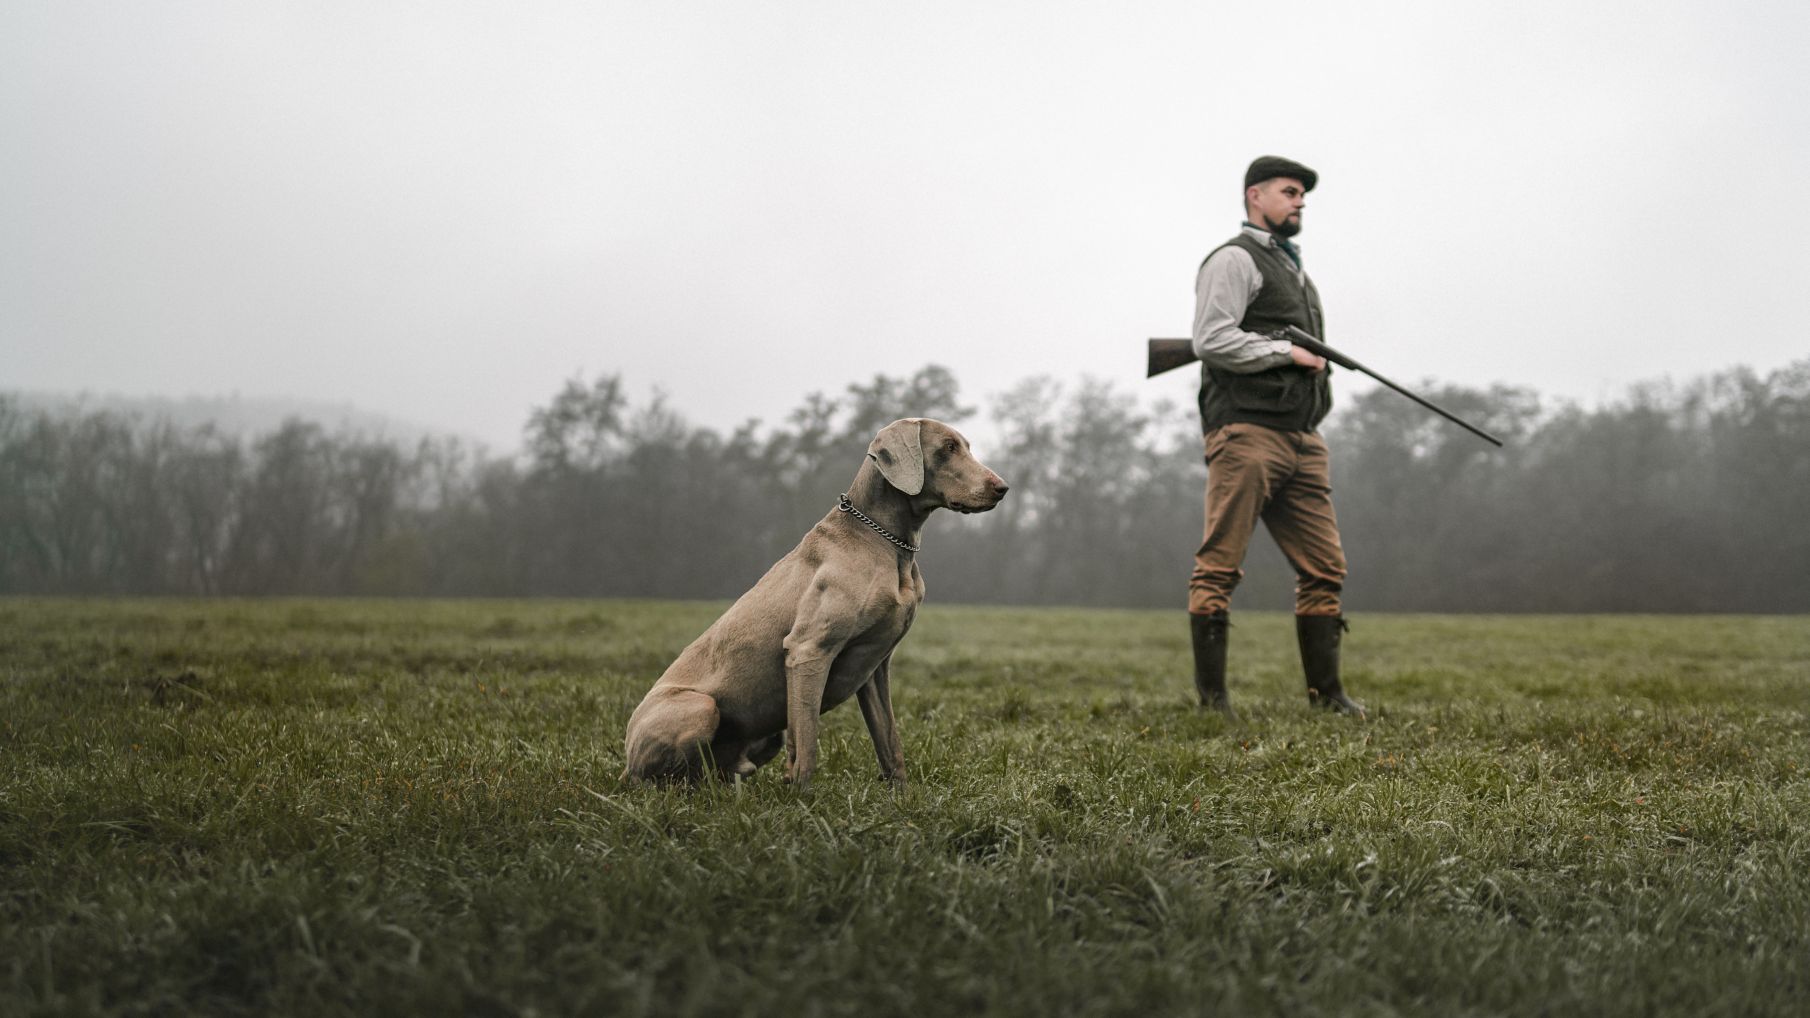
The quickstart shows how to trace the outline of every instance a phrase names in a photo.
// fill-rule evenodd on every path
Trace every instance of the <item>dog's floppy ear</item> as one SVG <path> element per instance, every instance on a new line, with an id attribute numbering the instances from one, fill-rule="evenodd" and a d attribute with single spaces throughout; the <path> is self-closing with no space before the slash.
<path id="1" fill-rule="evenodd" d="M 881 430 L 870 444 L 868 454 L 877 464 L 884 479 L 895 488 L 907 495 L 917 495 L 922 491 L 924 484 L 924 466 L 921 442 L 921 419 L 913 418 L 895 421 Z"/>

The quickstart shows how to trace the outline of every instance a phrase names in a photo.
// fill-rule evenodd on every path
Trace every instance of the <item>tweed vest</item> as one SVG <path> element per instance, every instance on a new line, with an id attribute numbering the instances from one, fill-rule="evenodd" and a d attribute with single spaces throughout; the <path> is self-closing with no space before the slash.
<path id="1" fill-rule="evenodd" d="M 1246 422 L 1286 431 L 1312 432 L 1331 409 L 1330 367 L 1317 374 L 1294 363 L 1242 375 L 1203 364 L 1199 403 L 1204 432 L 1228 423 Z M 1292 324 L 1322 340 L 1323 314 L 1316 288 L 1304 273 L 1298 276 L 1294 264 L 1283 254 L 1242 232 L 1207 256 L 1231 245 L 1249 252 L 1263 280 L 1258 292 L 1248 305 L 1239 327 L 1248 332 L 1270 334 Z"/>

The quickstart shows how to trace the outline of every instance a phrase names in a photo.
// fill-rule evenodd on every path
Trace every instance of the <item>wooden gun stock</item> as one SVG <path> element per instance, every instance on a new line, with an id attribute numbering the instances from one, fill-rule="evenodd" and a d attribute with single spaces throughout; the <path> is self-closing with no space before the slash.
<path id="1" fill-rule="evenodd" d="M 1190 339 L 1167 339 L 1153 338 L 1148 340 L 1147 379 L 1198 360 Z"/>

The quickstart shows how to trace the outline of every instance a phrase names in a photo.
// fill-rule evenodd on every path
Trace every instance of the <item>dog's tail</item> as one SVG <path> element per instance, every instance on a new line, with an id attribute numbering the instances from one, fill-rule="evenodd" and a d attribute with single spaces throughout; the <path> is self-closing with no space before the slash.
<path id="1" fill-rule="evenodd" d="M 713 697 L 693 689 L 663 689 L 656 687 L 635 711 L 628 727 L 625 749 L 627 765 L 622 777 L 625 781 L 650 782 L 679 780 L 696 781 L 703 777 L 710 764 L 710 747 L 720 723 L 720 711 Z"/>

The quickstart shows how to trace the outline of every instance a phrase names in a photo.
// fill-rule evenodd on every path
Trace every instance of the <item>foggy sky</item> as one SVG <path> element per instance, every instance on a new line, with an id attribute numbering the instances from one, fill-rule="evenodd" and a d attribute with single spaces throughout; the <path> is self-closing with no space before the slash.
<path id="1" fill-rule="evenodd" d="M 1521 385 L 1586 401 L 1619 394 L 1630 381 L 1749 365 L 1765 371 L 1810 353 L 1801 325 L 1810 201 L 1795 179 L 1810 163 L 1810 17 L 1801 4 L 1773 3 L 954 3 L 58 3 L 0 8 L 0 388 L 172 395 L 268 394 L 343 401 L 514 447 L 526 414 L 575 373 L 621 372 L 640 401 L 656 386 L 694 423 L 723 428 L 753 417 L 775 423 L 807 393 L 935 362 L 952 367 L 973 404 L 1031 374 L 1111 377 L 1144 394 L 1191 399 L 1189 372 L 1141 383 L 1142 339 L 1188 329 L 1195 266 L 1237 227 L 1242 168 L 1257 153 L 1282 153 L 1319 169 L 1300 242 L 1328 309 L 1328 340 L 1396 378 Z"/>

